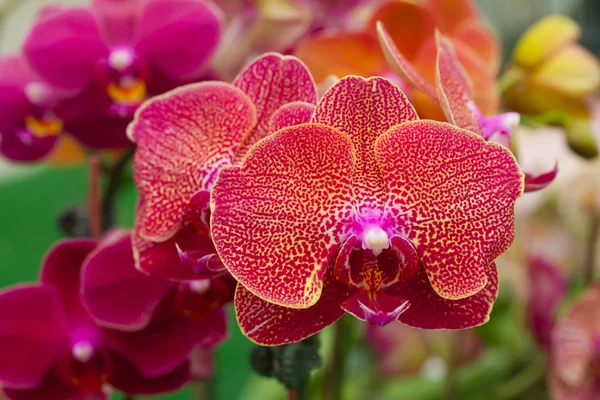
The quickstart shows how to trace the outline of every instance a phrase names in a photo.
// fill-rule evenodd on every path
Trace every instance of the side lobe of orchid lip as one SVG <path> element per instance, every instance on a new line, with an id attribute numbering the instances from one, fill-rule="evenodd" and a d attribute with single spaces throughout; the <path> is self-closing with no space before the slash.
<path id="1" fill-rule="evenodd" d="M 514 237 L 514 203 L 523 192 L 523 175 L 510 151 L 501 145 L 487 142 L 477 135 L 446 123 L 421 120 L 398 125 L 379 138 L 375 144 L 376 155 L 387 190 L 386 210 L 396 226 L 405 227 L 405 236 L 415 247 L 433 288 L 443 298 L 456 300 L 474 295 L 485 287 L 488 279 L 485 268 L 510 247 Z"/>
<path id="2" fill-rule="evenodd" d="M 222 169 L 212 191 L 211 204 L 211 224 L 212 236 L 219 256 L 233 277 L 254 294 L 268 301 L 285 307 L 306 308 L 316 303 L 320 297 L 326 268 L 340 246 L 341 238 L 351 223 L 352 212 L 350 171 L 354 163 L 354 151 L 349 138 L 333 128 L 313 123 L 286 128 L 257 143 L 246 156 L 242 165 Z"/>
<path id="3" fill-rule="evenodd" d="M 238 88 L 222 82 L 206 82 L 182 87 L 150 100 L 136 112 L 136 116 L 128 129 L 128 136 L 138 144 L 134 160 L 134 180 L 140 195 L 144 198 L 145 206 L 139 213 L 140 234 L 144 239 L 159 242 L 169 239 L 180 229 L 189 211 L 189 203 L 195 193 L 211 184 L 219 168 L 232 162 L 235 153 L 242 140 L 254 127 L 257 121 L 256 110 L 250 98 Z"/>
<path id="4" fill-rule="evenodd" d="M 359 319 L 367 322 L 372 325 L 379 326 L 384 326 L 395 320 L 410 307 L 410 302 L 402 298 L 388 295 L 383 291 L 378 291 L 371 296 L 366 291 L 362 291 L 357 294 L 349 298 L 341 304 L 341 308 Z"/>
<path id="5" fill-rule="evenodd" d="M 297 309 L 279 306 L 264 300 L 254 295 L 241 285 L 237 286 L 234 302 L 238 324 L 243 334 L 255 343 L 265 346 L 272 346 L 298 342 L 318 332 L 337 321 L 344 314 L 344 310 L 339 306 L 348 298 L 348 286 L 336 280 L 330 266 L 324 278 L 323 293 L 317 303 L 307 309 Z"/>
<path id="6" fill-rule="evenodd" d="M 550 170 L 536 175 L 525 173 L 525 192 L 532 192 L 537 191 L 543 189 L 552 183 L 558 174 L 558 163 L 555 163 L 554 167 Z"/>
<path id="7" fill-rule="evenodd" d="M 386 59 L 391 69 L 398 74 L 408 80 L 408 82 L 426 94 L 431 99 L 436 102 L 438 101 L 437 91 L 435 85 L 428 81 L 412 64 L 398 49 L 386 28 L 381 22 L 377 22 L 377 31 L 379 40 Z"/>

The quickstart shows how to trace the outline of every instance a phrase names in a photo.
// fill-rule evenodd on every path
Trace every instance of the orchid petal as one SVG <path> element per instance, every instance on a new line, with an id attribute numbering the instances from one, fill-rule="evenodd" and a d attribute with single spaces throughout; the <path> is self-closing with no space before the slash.
<path id="1" fill-rule="evenodd" d="M 30 389 L 40 385 L 59 355 L 69 345 L 68 328 L 68 323 L 63 311 L 59 293 L 52 286 L 24 285 L 3 290 L 0 294 L 0 352 L 2 356 L 0 364 L 0 380 L 4 385 L 20 389 Z"/>
<path id="2" fill-rule="evenodd" d="M 399 322 L 413 327 L 425 329 L 465 329 L 484 324 L 488 318 L 498 294 L 498 277 L 496 267 L 493 263 L 485 268 L 487 278 L 485 287 L 472 296 L 456 300 L 451 300 L 440 297 L 429 282 L 426 271 L 422 269 L 410 280 L 396 284 L 388 289 L 387 293 L 392 296 L 397 296 L 405 299 L 410 303 L 410 307 L 397 318 Z"/>
<path id="3" fill-rule="evenodd" d="M 339 306 L 347 297 L 348 286 L 337 281 L 330 270 L 325 276 L 322 295 L 314 305 L 305 309 L 298 309 L 283 307 L 266 301 L 253 294 L 241 285 L 237 286 L 234 302 L 238 323 L 243 334 L 255 343 L 265 346 L 281 345 L 300 341 L 318 332 L 337 321 L 345 313 Z"/>
<path id="4" fill-rule="evenodd" d="M 298 125 L 309 122 L 315 110 L 315 105 L 307 102 L 292 102 L 284 105 L 274 112 L 271 118 L 270 125 L 270 131 L 274 133 L 279 130 L 288 127 Z"/>
<path id="5" fill-rule="evenodd" d="M 4 387 L 3 391 L 9 400 L 37 400 L 41 399 L 48 400 L 87 400 L 82 394 L 79 388 L 62 381 L 57 375 L 55 368 L 51 368 L 40 383 L 34 387 L 28 388 Z M 99 400 L 95 396 L 92 400 Z"/>
<path id="6" fill-rule="evenodd" d="M 145 0 L 91 0 L 92 8 L 100 15 L 101 25 L 104 34 L 108 42 L 113 44 L 130 43 L 134 35 L 135 23 L 135 19 L 139 14 Z"/>
<path id="7" fill-rule="evenodd" d="M 379 22 L 377 25 L 377 30 L 380 43 L 389 66 L 393 71 L 407 79 L 409 83 L 427 95 L 432 101 L 437 102 L 437 92 L 435 87 L 399 50 L 383 23 Z"/>
<path id="8" fill-rule="evenodd" d="M 210 190 L 205 189 L 197 191 L 190 201 L 190 208 L 189 219 L 191 223 L 195 227 L 198 234 L 209 236 L 210 226 L 209 228 L 210 220 Z"/>
<path id="9" fill-rule="evenodd" d="M 169 281 L 161 277 L 151 277 L 140 272 L 135 269 L 130 235 L 125 232 L 115 232 L 101 244 L 87 259 L 83 268 L 82 277 L 82 299 L 87 309 L 98 324 L 104 327 L 123 330 L 138 330 L 147 326 L 150 322 L 154 311 L 162 299 L 171 288 L 173 284 Z"/>
<path id="10" fill-rule="evenodd" d="M 383 208 L 385 196 L 385 188 L 375 157 L 373 146 L 374 141 L 391 127 L 404 122 L 418 119 L 415 111 L 403 92 L 386 78 L 377 77 L 366 79 L 354 76 L 344 77 L 327 91 L 318 104 L 311 122 L 323 124 L 338 129 L 349 136 L 353 143 L 357 158 L 352 173 L 352 182 L 355 194 L 355 205 L 359 211 L 375 210 Z"/>
<path id="11" fill-rule="evenodd" d="M 430 121 L 416 121 L 398 125 L 379 138 L 375 145 L 377 159 L 387 188 L 387 202 L 386 209 L 396 226 L 404 228 L 407 239 L 414 244 L 434 290 L 443 298 L 456 300 L 474 295 L 485 287 L 488 280 L 485 269 L 491 262 L 508 249 L 514 238 L 514 202 L 523 192 L 523 176 L 511 152 L 503 146 L 487 142 L 474 134 L 445 123 Z"/>
<path id="12" fill-rule="evenodd" d="M 226 83 L 207 82 L 182 87 L 151 100 L 140 108 L 128 130 L 129 137 L 138 144 L 134 160 L 134 179 L 139 192 L 145 201 L 145 207 L 138 212 L 139 235 L 144 239 L 161 242 L 171 238 L 181 226 L 189 210 L 189 201 L 198 190 L 207 188 L 214 180 L 219 167 L 231 163 L 238 145 L 256 124 L 256 110 L 250 99 L 240 90 Z"/>
<path id="13" fill-rule="evenodd" d="M 143 239 L 139 232 L 139 225 L 137 221 L 132 236 L 132 241 L 135 264 L 137 269 L 142 272 L 158 278 L 164 278 L 176 280 L 199 280 L 207 276 L 197 274 L 189 265 L 186 265 L 182 262 L 177 249 L 178 247 L 184 251 L 192 251 L 197 255 L 200 253 L 207 255 L 217 253 L 211 240 L 208 236 L 197 233 L 192 225 L 188 225 L 179 230 L 171 239 L 163 242 L 154 242 Z"/>
<path id="14" fill-rule="evenodd" d="M 395 320 L 410 307 L 410 302 L 402 298 L 389 295 L 382 291 L 378 291 L 371 295 L 364 290 L 359 293 L 351 297 L 341 304 L 341 308 L 354 316 L 360 320 L 365 321 L 372 325 L 379 326 L 383 326 Z"/>
<path id="15" fill-rule="evenodd" d="M 142 376 L 129 362 L 116 356 L 112 356 L 115 358 L 115 368 L 114 375 L 110 382 L 111 385 L 120 391 L 132 395 L 149 395 L 167 393 L 175 391 L 181 388 L 190 381 L 191 375 L 189 361 L 184 361 L 176 368 L 164 375 L 150 378 Z"/>
<path id="16" fill-rule="evenodd" d="M 308 69 L 299 59 L 289 56 L 284 56 L 274 53 L 269 53 L 258 58 L 236 77 L 233 84 L 247 94 L 256 107 L 257 123 L 252 133 L 246 136 L 236 155 L 236 159 L 241 159 L 253 144 L 270 134 L 270 121 L 273 113 L 286 103 L 301 101 L 315 104 L 317 99 L 316 85 Z"/>
<path id="17" fill-rule="evenodd" d="M 377 41 L 368 33 L 337 33 L 335 34 L 323 34 L 310 37 L 300 42 L 293 53 L 305 62 L 313 75 L 315 80 L 320 83 L 324 81 L 331 75 L 342 77 L 349 75 L 356 75 L 368 77 L 380 74 L 385 68 L 385 62 L 378 47 Z"/>
<path id="18" fill-rule="evenodd" d="M 208 2 L 189 0 L 155 0 L 146 2 L 140 13 L 138 24 L 138 41 L 135 47 L 148 61 L 151 65 L 167 76 L 181 81 L 197 77 L 216 49 L 219 42 L 221 27 L 221 18 L 220 11 Z"/>
<path id="19" fill-rule="evenodd" d="M 551 170 L 535 175 L 525 173 L 525 187 L 524 192 L 530 192 L 537 191 L 543 189 L 553 182 L 556 177 L 558 173 L 558 161 Z"/>
<path id="20" fill-rule="evenodd" d="M 88 325 L 93 324 L 87 311 L 83 305 L 80 294 L 81 288 L 80 284 L 82 267 L 85 259 L 96 248 L 97 244 L 95 240 L 89 239 L 68 239 L 60 242 L 54 246 L 47 254 L 44 261 L 40 275 L 40 281 L 45 284 L 50 285 L 56 288 L 60 294 L 63 307 L 66 313 L 68 318 L 72 324 L 83 324 Z"/>
<path id="21" fill-rule="evenodd" d="M 397 52 L 405 56 L 407 60 L 413 60 L 420 48 L 426 41 L 432 37 L 434 33 L 435 23 L 431 15 L 424 7 L 419 4 L 407 1 L 394 1 L 392 2 L 386 2 L 376 10 L 371 17 L 370 25 L 372 29 L 372 33 L 375 34 L 375 27 L 380 32 L 380 28 L 375 25 L 384 25 L 387 27 L 386 36 L 388 36 L 389 42 L 394 43 Z"/>
<path id="22" fill-rule="evenodd" d="M 427 0 L 424 7 L 429 12 L 433 15 L 437 26 L 444 32 L 453 32 L 465 22 L 471 19 L 479 20 L 481 17 L 474 1 L 472 0 L 455 0 L 451 1 L 443 0 Z"/>
<path id="23" fill-rule="evenodd" d="M 97 21 L 93 13 L 89 10 L 81 8 L 66 8 L 54 12 L 50 15 L 40 19 L 33 27 L 26 39 L 23 50 L 28 61 L 35 71 L 49 83 L 61 89 L 78 91 L 82 90 L 91 82 L 97 63 L 104 57 L 108 56 L 108 49 L 103 41 Z"/>
<path id="24" fill-rule="evenodd" d="M 531 26 L 520 39 L 515 48 L 513 56 L 516 64 L 525 68 L 535 68 L 553 54 L 570 43 L 574 43 L 581 35 L 581 29 L 577 23 L 569 17 L 561 15 L 550 15 L 541 19 Z"/>
<path id="25" fill-rule="evenodd" d="M 213 239 L 219 255 L 232 276 L 253 293 L 270 302 L 291 308 L 307 308 L 316 303 L 321 295 L 324 273 L 338 248 L 341 237 L 349 227 L 352 210 L 351 181 L 347 171 L 351 170 L 354 160 L 352 145 L 348 138 L 333 128 L 316 124 L 305 124 L 284 129 L 256 144 L 244 159 L 243 165 L 222 168 L 213 190 L 211 201 L 212 217 L 211 222 Z"/>
<path id="26" fill-rule="evenodd" d="M 532 74 L 531 79 L 533 83 L 546 87 L 564 94 L 568 96 L 577 97 L 585 96 L 595 93 L 600 87 L 600 64 L 594 55 L 582 46 L 578 45 L 571 45 L 548 59 Z"/>
<path id="27" fill-rule="evenodd" d="M 0 154 L 10 160 L 16 162 L 29 162 L 43 159 L 48 156 L 55 147 L 57 142 L 57 136 L 51 136 L 40 138 L 32 137 L 25 133 L 25 137 L 20 136 L 17 131 L 9 133 L 5 131 L 0 131 Z M 4 112 L 10 112 L 5 108 L 3 108 Z"/>
<path id="28" fill-rule="evenodd" d="M 473 95 L 468 82 L 468 78 L 462 69 L 455 56 L 452 44 L 446 39 L 442 37 L 438 37 L 439 46 L 437 62 L 437 74 L 436 81 L 439 101 L 445 113 L 447 120 L 454 125 L 481 135 L 481 130 L 478 117 L 471 107 Z"/>
<path id="29" fill-rule="evenodd" d="M 495 76 L 500 68 L 500 44 L 497 37 L 478 19 L 471 19 L 460 23 L 452 34 L 452 41 L 459 41 L 472 49 L 484 60 L 488 67 L 488 71 Z"/>

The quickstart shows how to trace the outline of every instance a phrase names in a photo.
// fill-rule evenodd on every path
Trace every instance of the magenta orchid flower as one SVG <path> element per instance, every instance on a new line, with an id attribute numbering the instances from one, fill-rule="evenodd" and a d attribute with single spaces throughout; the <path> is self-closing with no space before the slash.
<path id="1" fill-rule="evenodd" d="M 566 296 L 568 289 L 568 282 L 556 265 L 544 258 L 539 256 L 532 256 L 528 261 L 528 290 L 526 322 L 529 328 L 540 346 L 547 350 L 551 348 L 551 333 L 554 326 L 559 306 Z"/>
<path id="2" fill-rule="evenodd" d="M 401 72 L 409 83 L 424 93 L 432 100 L 441 106 L 448 122 L 481 135 L 486 140 L 496 142 L 509 148 L 512 131 L 519 125 L 520 117 L 519 113 L 509 112 L 488 117 L 482 115 L 474 101 L 474 93 L 472 83 L 462 68 L 456 57 L 451 41 L 436 32 L 438 51 L 436 70 L 436 87 L 423 77 L 398 49 L 382 23 L 378 22 L 377 29 L 381 46 L 388 62 L 393 69 Z M 525 192 L 541 190 L 550 184 L 555 178 L 558 173 L 558 163 L 553 169 L 537 175 L 525 173 Z"/>
<path id="3" fill-rule="evenodd" d="M 0 293 L 0 351 L 2 355 L 0 362 L 0 383 L 9 399 L 20 400 L 41 399 L 56 400 L 84 398 L 107 398 L 106 388 L 112 387 L 129 394 L 153 394 L 174 390 L 185 384 L 190 378 L 189 350 L 203 338 L 203 331 L 196 329 L 196 337 L 188 333 L 180 335 L 182 328 L 170 322 L 173 310 L 167 306 L 162 313 L 155 313 L 143 330 L 134 332 L 123 332 L 101 326 L 94 321 L 81 300 L 80 291 L 80 278 L 82 266 L 101 262 L 108 269 L 128 266 L 133 270 L 133 259 L 129 250 L 128 258 L 122 258 L 125 252 L 115 253 L 114 246 L 125 247 L 118 235 L 99 245 L 91 239 L 64 240 L 49 251 L 43 265 L 40 284 L 23 285 L 7 289 Z M 112 256 L 107 260 L 106 251 Z"/>
<path id="4" fill-rule="evenodd" d="M 184 83 L 199 79 L 205 71 L 206 65 L 219 42 L 220 32 L 220 15 L 210 2 L 191 0 L 96 0 L 90 8 L 52 7 L 45 10 L 40 16 L 25 41 L 23 52 L 34 71 L 49 85 L 69 94 L 68 110 L 80 116 L 67 131 L 84 145 L 93 148 L 119 148 L 131 145 L 125 134 L 125 128 L 137 107 L 150 96 L 158 94 Z"/>
<path id="5" fill-rule="evenodd" d="M 40 159 L 48 155 L 57 142 L 57 135 L 63 131 L 63 122 L 57 114 L 58 98 L 53 89 L 39 79 L 35 75 L 27 66 L 24 60 L 17 56 L 11 56 L 0 59 L 0 116 L 0 154 L 10 160 L 21 162 L 27 162 Z"/>
<path id="6" fill-rule="evenodd" d="M 275 345 L 299 341 L 331 324 L 347 312 L 374 325 L 384 325 L 396 319 L 413 327 L 460 329 L 485 323 L 497 294 L 497 272 L 493 261 L 510 246 L 514 237 L 514 202 L 522 193 L 523 177 L 513 156 L 505 147 L 483 140 L 480 136 L 446 123 L 420 120 L 403 92 L 387 79 L 379 77 L 368 79 L 351 76 L 340 80 L 321 99 L 309 123 L 288 127 L 257 143 L 245 157 L 241 166 L 229 166 L 222 169 L 212 190 L 211 203 L 211 230 L 216 249 L 223 263 L 238 282 L 234 303 L 240 328 L 252 340 L 260 344 Z"/>
<path id="7" fill-rule="evenodd" d="M 155 276 L 164 276 L 178 280 L 196 280 L 227 273 L 216 254 L 209 232 L 210 211 L 209 206 L 210 191 L 221 168 L 228 165 L 239 163 L 251 145 L 283 126 L 295 122 L 297 118 L 307 121 L 311 117 L 316 101 L 315 83 L 305 66 L 295 57 L 284 57 L 274 53 L 262 56 L 252 63 L 230 84 L 219 82 L 207 82 L 186 86 L 152 99 L 141 107 L 129 129 L 129 137 L 138 144 L 134 160 L 134 178 L 141 200 L 137 213 L 133 235 L 134 252 L 138 269 Z"/>
<path id="8" fill-rule="evenodd" d="M 600 356 L 600 288 L 597 284 L 587 289 L 586 293 L 572 304 L 566 313 L 557 323 L 552 332 L 551 365 L 550 387 L 554 400 L 596 400 L 600 395 L 600 377 L 598 367 Z"/>

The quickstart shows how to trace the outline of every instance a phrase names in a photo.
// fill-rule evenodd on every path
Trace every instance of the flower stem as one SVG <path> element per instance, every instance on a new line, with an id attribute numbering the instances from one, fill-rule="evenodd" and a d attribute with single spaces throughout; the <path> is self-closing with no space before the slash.
<path id="1" fill-rule="evenodd" d="M 210 391 L 206 380 L 197 380 L 190 383 L 191 389 L 191 400 L 208 400 L 211 398 Z"/>
<path id="2" fill-rule="evenodd" d="M 332 358 L 325 372 L 324 393 L 324 400 L 342 400 L 342 392 L 347 356 L 351 343 L 352 336 L 351 333 L 352 327 L 348 316 L 344 316 L 333 325 L 334 333 Z"/>
<path id="3" fill-rule="evenodd" d="M 596 257 L 598 250 L 598 242 L 600 238 L 600 215 L 593 213 L 591 217 L 586 248 L 584 263 L 583 276 L 584 283 L 587 287 L 594 280 L 595 272 Z"/>
<path id="4" fill-rule="evenodd" d="M 90 228 L 91 237 L 97 240 L 102 236 L 102 217 L 100 205 L 100 177 L 101 167 L 99 154 L 91 154 L 88 161 L 89 165 L 88 186 L 89 184 L 88 197 L 88 208 Z"/>
<path id="5" fill-rule="evenodd" d="M 120 158 L 106 171 L 108 180 L 108 184 L 103 197 L 102 206 L 102 214 L 105 221 L 111 221 L 114 213 L 116 196 L 123 183 L 123 170 L 135 152 L 135 147 L 129 150 Z"/>
<path id="6" fill-rule="evenodd" d="M 458 379 L 456 372 L 458 368 L 457 363 L 460 355 L 462 343 L 460 334 L 456 331 L 451 332 L 450 343 L 450 353 L 448 358 L 444 384 L 444 398 L 447 400 L 458 400 L 460 397 L 460 391 Z"/>
<path id="7" fill-rule="evenodd" d="M 518 68 L 514 67 L 507 70 L 500 78 L 498 82 L 498 89 L 500 93 L 504 93 L 507 89 L 524 78 L 524 72 Z"/>

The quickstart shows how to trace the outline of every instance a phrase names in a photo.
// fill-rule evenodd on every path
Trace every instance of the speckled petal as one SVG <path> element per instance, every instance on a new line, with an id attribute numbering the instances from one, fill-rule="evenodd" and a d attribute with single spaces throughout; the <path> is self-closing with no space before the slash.
<path id="1" fill-rule="evenodd" d="M 237 286 L 234 303 L 238 323 L 243 334 L 255 343 L 265 346 L 271 346 L 297 342 L 317 333 L 339 319 L 345 313 L 339 306 L 347 297 L 347 286 L 337 281 L 329 271 L 324 282 L 322 296 L 316 304 L 306 309 L 296 309 L 279 306 L 265 301 L 250 292 L 241 285 Z"/>
<path id="2" fill-rule="evenodd" d="M 139 109 L 134 120 L 128 129 L 128 135 L 137 145 L 134 163 L 134 179 L 139 192 L 145 200 L 145 212 L 140 215 L 140 234 L 145 240 L 165 241 L 176 233 L 189 211 L 189 201 L 198 190 L 207 188 L 213 183 L 219 168 L 231 162 L 234 154 L 242 140 L 256 125 L 256 110 L 248 96 L 232 85 L 216 82 L 207 82 L 182 87 L 152 99 Z"/>
<path id="3" fill-rule="evenodd" d="M 212 215 L 211 219 L 212 235 L 218 253 L 231 274 L 250 291 L 266 300 L 286 307 L 305 308 L 315 304 L 320 297 L 325 270 L 340 245 L 341 237 L 349 229 L 352 211 L 350 174 L 354 161 L 353 146 L 347 137 L 335 129 L 317 124 L 306 124 L 284 129 L 255 145 L 246 157 L 242 166 L 222 168 L 212 193 L 211 204 Z"/>
<path id="4" fill-rule="evenodd" d="M 375 145 L 378 160 L 387 188 L 387 199 L 386 210 L 398 230 L 413 243 L 435 291 L 441 296 L 448 299 L 459 299 L 473 295 L 484 288 L 488 279 L 484 268 L 509 248 L 514 238 L 514 202 L 523 192 L 523 176 L 512 154 L 503 146 L 485 141 L 479 136 L 446 123 L 431 121 L 416 121 L 398 125 L 379 138 Z"/>
<path id="5" fill-rule="evenodd" d="M 377 31 L 380 43 L 389 66 L 393 71 L 407 79 L 409 83 L 423 92 L 430 98 L 437 102 L 437 94 L 436 87 L 400 52 L 392 38 L 382 22 L 377 22 Z"/>
<path id="6" fill-rule="evenodd" d="M 385 201 L 385 186 L 378 168 L 373 144 L 375 140 L 393 126 L 404 122 L 418 119 L 415 111 L 402 91 L 390 81 L 384 78 L 378 77 L 367 79 L 355 76 L 349 76 L 342 79 L 326 92 L 318 104 L 311 122 L 324 124 L 338 129 L 349 136 L 355 148 L 357 161 L 352 172 L 353 187 L 355 192 L 355 205 L 360 212 L 381 211 Z"/>
<path id="7" fill-rule="evenodd" d="M 206 255 L 217 253 L 211 240 L 208 236 L 197 233 L 191 224 L 186 226 L 181 229 L 171 238 L 163 242 L 154 242 L 146 240 L 140 236 L 137 223 L 132 234 L 132 240 L 135 263 L 136 268 L 142 272 L 157 277 L 161 277 L 176 280 L 195 280 L 202 279 L 204 276 L 195 272 L 192 267 L 182 262 L 178 252 L 177 247 L 184 251 L 188 251 L 193 250 L 197 256 L 201 251 Z"/>
<path id="8" fill-rule="evenodd" d="M 274 133 L 279 130 L 284 128 L 309 122 L 315 110 L 315 105 L 307 102 L 294 102 L 283 105 L 272 115 L 270 123 L 270 131 Z"/>
<path id="9" fill-rule="evenodd" d="M 496 267 L 494 263 L 485 268 L 487 284 L 482 290 L 471 296 L 458 300 L 450 300 L 440 297 L 433 289 L 423 268 L 409 281 L 398 283 L 387 290 L 388 294 L 405 298 L 410 302 L 410 307 L 398 317 L 398 321 L 413 327 L 427 329 L 464 329 L 484 324 L 488 319 L 498 292 L 498 277 Z"/>
<path id="10" fill-rule="evenodd" d="M 524 192 L 530 192 L 537 191 L 543 189 L 553 182 L 556 177 L 558 173 L 558 163 L 555 163 L 554 167 L 549 171 L 540 174 L 534 175 L 525 172 L 525 187 Z"/>
<path id="11" fill-rule="evenodd" d="M 481 134 L 480 124 L 477 115 L 470 106 L 474 95 L 470 89 L 470 83 L 466 74 L 457 60 L 451 43 L 445 38 L 438 36 L 438 50 L 436 74 L 436 79 L 439 102 L 449 122 L 459 127 L 476 133 Z"/>
<path id="12" fill-rule="evenodd" d="M 269 53 L 258 58 L 236 77 L 233 84 L 247 94 L 256 107 L 257 121 L 254 131 L 246 137 L 235 158 L 241 159 L 253 144 L 270 134 L 270 122 L 272 114 L 285 104 L 292 102 L 301 101 L 316 104 L 317 94 L 316 84 L 306 66 L 298 58 L 291 56 L 284 56 L 274 53 Z"/>

